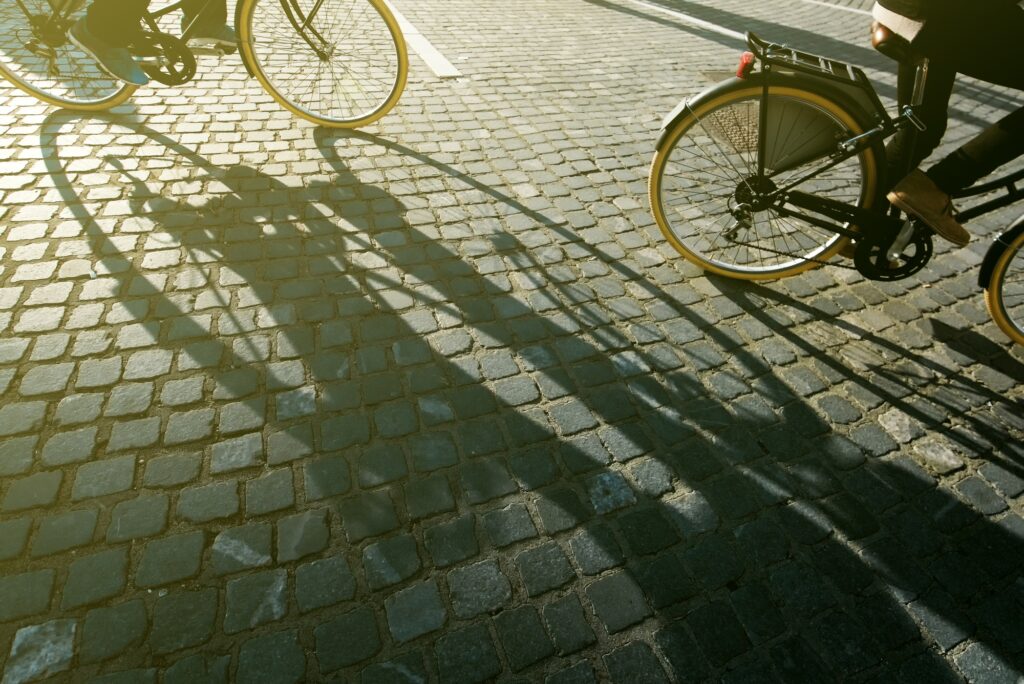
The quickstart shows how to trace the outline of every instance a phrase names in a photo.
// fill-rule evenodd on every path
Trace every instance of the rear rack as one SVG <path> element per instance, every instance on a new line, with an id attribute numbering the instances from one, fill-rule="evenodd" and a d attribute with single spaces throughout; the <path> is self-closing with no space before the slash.
<path id="1" fill-rule="evenodd" d="M 760 62 L 769 67 L 774 66 L 833 82 L 853 97 L 862 107 L 867 107 L 868 111 L 881 117 L 883 121 L 888 121 L 889 117 L 868 78 L 860 67 L 847 63 L 763 40 L 751 32 L 747 32 L 746 36 L 748 45 L 751 51 Z"/>

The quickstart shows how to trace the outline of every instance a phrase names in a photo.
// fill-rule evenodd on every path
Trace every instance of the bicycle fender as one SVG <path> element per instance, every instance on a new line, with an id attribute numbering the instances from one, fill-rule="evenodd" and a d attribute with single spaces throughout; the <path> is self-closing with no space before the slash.
<path id="1" fill-rule="evenodd" d="M 656 147 L 660 147 L 663 139 L 676 123 L 686 115 L 689 109 L 699 106 L 702 102 L 717 96 L 722 93 L 747 84 L 745 80 L 734 77 L 709 87 L 694 96 L 681 100 L 671 112 L 663 118 L 661 125 Z"/>
<path id="2" fill-rule="evenodd" d="M 992 273 L 996 264 L 1004 252 L 1009 246 L 1024 230 L 1024 215 L 1022 215 L 1005 231 L 993 241 L 986 254 L 979 270 L 978 283 L 980 288 L 987 289 L 989 285 Z"/>
<path id="3" fill-rule="evenodd" d="M 871 114 L 855 104 L 846 94 L 819 81 L 811 82 L 797 74 L 785 72 L 772 72 L 768 74 L 762 71 L 752 74 L 745 78 L 732 77 L 711 86 L 697 94 L 683 100 L 663 119 L 656 145 L 660 147 L 664 139 L 677 122 L 704 102 L 717 97 L 732 90 L 748 87 L 752 85 L 763 85 L 765 78 L 770 78 L 769 86 L 784 86 L 799 87 L 832 99 L 842 106 L 867 130 L 877 125 Z"/>

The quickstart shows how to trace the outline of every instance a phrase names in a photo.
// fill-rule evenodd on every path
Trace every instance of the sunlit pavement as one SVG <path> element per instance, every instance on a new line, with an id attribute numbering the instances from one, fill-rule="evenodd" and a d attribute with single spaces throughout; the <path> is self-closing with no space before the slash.
<path id="1" fill-rule="evenodd" d="M 0 666 L 5 684 L 53 675 L 56 681 L 150 682 L 677 681 L 796 681 L 1017 682 L 1024 673 L 1024 389 L 1024 356 L 990 323 L 975 276 L 988 241 L 1014 214 L 1005 212 L 974 223 L 971 247 L 940 252 L 926 270 L 903 282 L 876 284 L 839 265 L 761 286 L 705 277 L 662 240 L 645 199 L 647 170 L 662 115 L 733 68 L 743 45 L 727 31 L 747 31 L 865 65 L 887 103 L 895 93 L 890 63 L 867 47 L 865 15 L 808 1 L 677 0 L 668 6 L 710 26 L 626 0 L 398 1 L 395 5 L 463 74 L 439 80 L 414 53 L 408 90 L 390 116 L 358 133 L 330 132 L 293 119 L 248 79 L 236 58 L 201 59 L 202 78 L 182 89 L 145 89 L 109 116 L 64 114 L 0 88 Z M 958 92 L 948 140 L 953 144 L 1017 104 L 1005 93 L 965 83 Z"/>

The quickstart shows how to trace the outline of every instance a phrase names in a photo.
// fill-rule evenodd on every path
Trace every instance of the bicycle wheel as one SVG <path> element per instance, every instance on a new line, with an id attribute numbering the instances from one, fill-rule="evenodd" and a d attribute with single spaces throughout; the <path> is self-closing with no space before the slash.
<path id="1" fill-rule="evenodd" d="M 985 291 L 985 301 L 991 316 L 1000 329 L 1010 337 L 1015 343 L 1024 345 L 1024 231 L 1020 231 L 1011 241 L 995 264 Z"/>
<path id="2" fill-rule="evenodd" d="M 0 75 L 22 91 L 48 104 L 79 111 L 102 111 L 122 103 L 129 98 L 136 88 L 111 77 L 99 68 L 94 60 L 66 38 L 67 29 L 85 12 L 79 9 L 66 18 L 50 18 L 53 11 L 48 0 L 20 0 L 30 15 L 24 13 L 17 3 L 7 1 L 0 4 Z"/>
<path id="3" fill-rule="evenodd" d="M 302 118 L 328 127 L 353 128 L 369 124 L 383 116 L 397 103 L 405 84 L 408 71 L 408 58 L 404 40 L 395 18 L 381 0 L 240 0 L 237 21 L 242 56 L 265 90 L 284 107 Z"/>
<path id="4" fill-rule="evenodd" d="M 784 187 L 818 168 L 820 172 L 795 188 L 819 196 L 869 208 L 877 200 L 881 151 L 872 147 L 828 169 L 828 155 L 840 140 L 864 132 L 856 117 L 837 101 L 799 86 L 769 86 L 765 132 L 760 131 L 763 87 L 756 78 L 718 89 L 696 100 L 662 137 L 655 154 L 648 183 L 653 215 L 666 238 L 684 257 L 708 271 L 734 278 L 751 280 L 781 278 L 809 269 L 832 257 L 849 241 L 846 237 L 796 217 L 780 215 L 774 208 L 754 206 L 747 222 L 738 222 L 733 212 L 739 204 L 750 202 L 750 194 Z M 758 174 L 758 144 L 765 135 L 765 173 Z"/>

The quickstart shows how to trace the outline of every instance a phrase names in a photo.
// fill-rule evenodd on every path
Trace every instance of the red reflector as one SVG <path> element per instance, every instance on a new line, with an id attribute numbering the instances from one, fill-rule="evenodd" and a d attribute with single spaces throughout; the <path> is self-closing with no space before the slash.
<path id="1" fill-rule="evenodd" d="M 747 51 L 742 53 L 736 73 L 736 77 L 743 79 L 747 77 L 751 71 L 756 60 L 755 56 L 751 51 Z"/>

